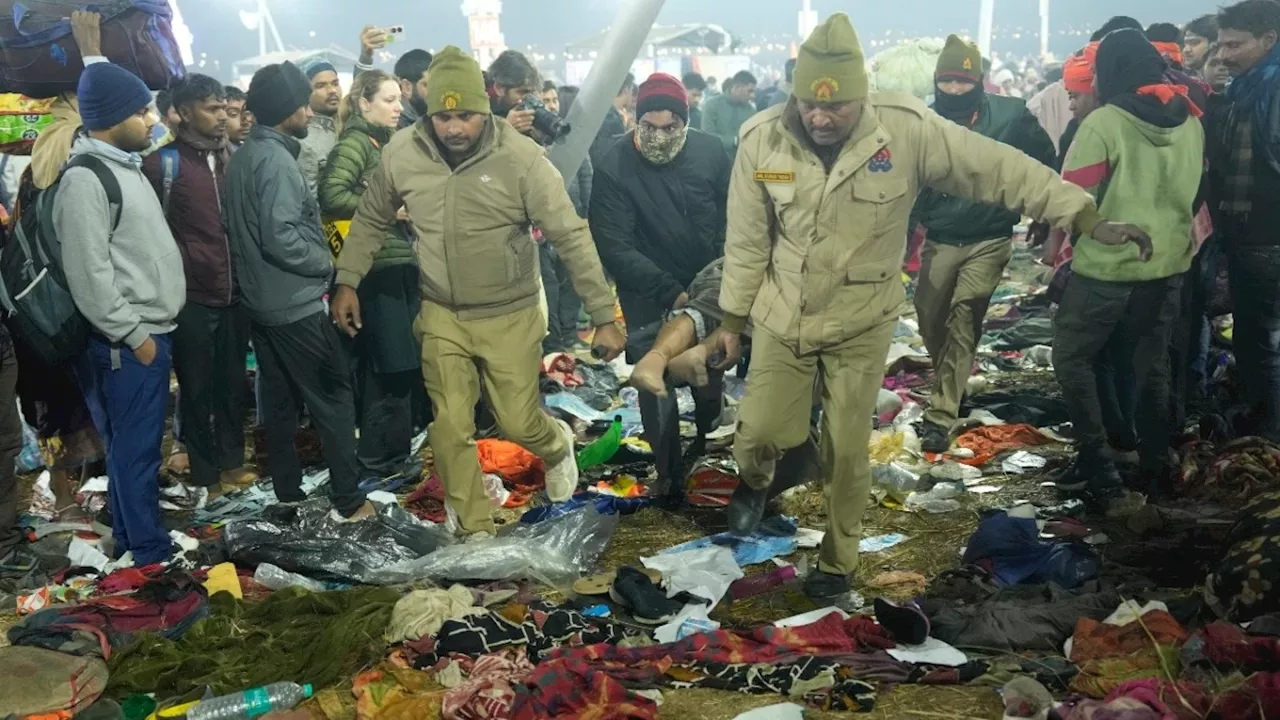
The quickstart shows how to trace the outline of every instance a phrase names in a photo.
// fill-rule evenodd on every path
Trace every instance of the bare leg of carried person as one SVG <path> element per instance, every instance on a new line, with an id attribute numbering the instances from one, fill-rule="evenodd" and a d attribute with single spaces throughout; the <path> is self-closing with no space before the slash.
<path id="1" fill-rule="evenodd" d="M 660 330 L 652 348 L 633 368 L 630 383 L 635 388 L 652 393 L 660 398 L 668 395 L 668 379 L 677 385 L 689 385 L 695 387 L 705 387 L 709 381 L 707 362 L 709 351 L 705 344 L 697 342 L 697 332 L 694 320 L 686 315 L 678 315 L 666 323 Z"/>

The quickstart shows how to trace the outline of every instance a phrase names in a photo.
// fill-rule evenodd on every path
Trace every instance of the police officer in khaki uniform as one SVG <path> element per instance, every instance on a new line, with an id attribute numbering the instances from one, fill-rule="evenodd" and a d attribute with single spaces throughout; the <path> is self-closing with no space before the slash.
<path id="1" fill-rule="evenodd" d="M 877 392 L 883 380 L 884 361 L 905 297 L 899 277 L 911 209 L 922 186 L 1022 212 L 1060 227 L 1107 238 L 1107 243 L 1150 242 L 1138 228 L 1104 222 L 1088 193 L 1061 180 L 1052 170 L 1016 150 L 942 119 L 914 97 L 896 94 L 869 95 L 862 48 L 847 15 L 835 14 L 800 48 L 791 100 L 755 116 L 743 126 L 729 196 L 725 267 L 719 300 L 726 316 L 714 342 L 727 368 L 741 356 L 741 333 L 749 316 L 755 325 L 752 360 L 734 450 L 743 480 L 729 507 L 729 527 L 739 535 L 753 532 L 762 517 L 777 458 L 806 440 L 815 378 L 822 381 L 821 455 L 829 517 L 818 568 L 805 583 L 808 595 L 828 599 L 847 591 L 858 562 L 858 546 L 871 479 L 867 447 Z"/>

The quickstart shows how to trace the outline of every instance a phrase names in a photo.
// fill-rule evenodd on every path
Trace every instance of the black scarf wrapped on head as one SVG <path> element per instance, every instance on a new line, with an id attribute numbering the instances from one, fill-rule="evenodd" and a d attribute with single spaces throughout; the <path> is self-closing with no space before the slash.
<path id="1" fill-rule="evenodd" d="M 974 115 L 980 108 L 985 97 L 985 88 L 980 81 L 967 93 L 960 95 L 951 95 L 935 89 L 934 109 L 938 114 L 947 119 L 967 127 L 971 125 Z"/>
<path id="2" fill-rule="evenodd" d="M 1104 105 L 1111 105 L 1126 111 L 1143 121 L 1165 128 L 1179 127 L 1190 115 L 1190 107 L 1185 97 L 1164 93 L 1165 98 L 1145 91 L 1153 86 L 1166 85 L 1164 75 L 1168 67 L 1167 62 L 1139 30 L 1123 29 L 1108 34 L 1101 42 L 1096 55 L 1096 80 L 1099 102 Z"/>

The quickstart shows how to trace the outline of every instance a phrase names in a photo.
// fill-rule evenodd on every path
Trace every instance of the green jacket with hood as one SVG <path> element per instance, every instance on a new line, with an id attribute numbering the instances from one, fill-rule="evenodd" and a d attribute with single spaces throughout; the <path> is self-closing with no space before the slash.
<path id="1" fill-rule="evenodd" d="M 925 188 L 921 193 L 912 212 L 912 226 L 924 224 L 930 241 L 960 247 L 1011 236 L 1013 228 L 1021 219 L 1020 215 L 1000 206 L 979 203 L 931 188 Z M 1036 118 L 1027 108 L 1025 102 L 1016 98 L 987 94 L 983 99 L 973 123 L 968 126 L 970 130 L 1019 150 L 1047 166 L 1055 168 L 1056 154 L 1053 143 Z"/>
<path id="2" fill-rule="evenodd" d="M 1066 158 L 1063 178 L 1083 187 L 1097 198 L 1100 212 L 1104 217 L 1134 224 L 1150 234 L 1154 250 L 1150 260 L 1142 261 L 1136 245 L 1104 246 L 1086 234 L 1079 237 L 1074 244 L 1072 271 L 1097 281 L 1136 282 L 1167 278 L 1188 271 L 1194 257 L 1193 228 L 1194 205 L 1203 170 L 1204 132 L 1199 120 L 1191 116 L 1175 127 L 1160 127 L 1108 104 L 1090 114 L 1080 126 Z"/>
<path id="3" fill-rule="evenodd" d="M 323 217 L 332 220 L 349 220 L 353 219 L 370 177 L 380 167 L 382 150 L 394 135 L 395 129 L 374 126 L 358 115 L 352 115 L 343 130 L 340 138 L 330 153 L 317 187 L 319 204 Z M 398 264 L 411 265 L 417 262 L 406 233 L 399 229 L 387 236 L 375 259 L 375 268 Z"/>

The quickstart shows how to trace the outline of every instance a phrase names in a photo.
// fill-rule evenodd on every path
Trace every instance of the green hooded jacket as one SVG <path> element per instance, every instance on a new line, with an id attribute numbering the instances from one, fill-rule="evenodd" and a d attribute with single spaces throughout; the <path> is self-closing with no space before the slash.
<path id="1" fill-rule="evenodd" d="M 1022 219 L 1019 214 L 998 206 L 978 203 L 926 187 L 919 195 L 912 213 L 912 226 L 924 224 L 930 241 L 953 246 L 966 246 L 998 238 L 1011 236 L 1013 227 Z M 1017 149 L 1049 167 L 1056 167 L 1056 153 L 1052 141 L 1022 100 L 1010 97 L 986 94 L 975 120 L 968 128 L 974 132 Z"/>
<path id="2" fill-rule="evenodd" d="M 352 220 L 367 186 L 367 179 L 380 167 L 382 150 L 393 136 L 395 129 L 374 126 L 358 115 L 351 115 L 329 157 L 317 186 L 319 204 L 323 217 L 333 220 Z M 417 263 L 407 235 L 401 231 L 387 236 L 381 249 L 375 257 L 375 267 Z"/>

